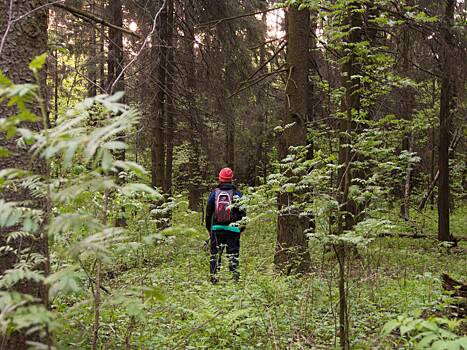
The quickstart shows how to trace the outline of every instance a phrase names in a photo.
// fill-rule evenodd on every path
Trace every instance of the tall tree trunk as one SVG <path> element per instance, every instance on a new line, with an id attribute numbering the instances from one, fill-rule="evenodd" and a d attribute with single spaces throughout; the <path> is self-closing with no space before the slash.
<path id="1" fill-rule="evenodd" d="M 92 26 L 90 33 L 90 39 L 89 56 L 87 64 L 88 78 L 89 79 L 88 86 L 88 96 L 91 97 L 96 96 L 97 92 L 97 50 L 96 43 L 97 45 L 96 34 L 96 27 Z M 95 1 L 93 0 L 90 3 L 90 13 L 95 14 Z"/>
<path id="2" fill-rule="evenodd" d="M 125 91 L 124 78 L 123 74 L 115 84 L 115 82 L 122 72 L 124 64 L 123 43 L 123 38 L 122 33 L 120 30 L 109 28 L 109 43 L 108 66 L 108 86 L 107 90 L 110 92 L 111 87 L 113 86 L 113 91 Z M 119 27 L 123 27 L 123 17 L 122 0 L 111 0 L 108 8 L 109 14 L 109 19 L 111 23 Z"/>
<path id="3" fill-rule="evenodd" d="M 105 64 L 105 30 L 106 26 L 102 25 L 98 28 L 100 28 L 99 33 L 99 52 L 98 69 L 99 67 L 98 73 L 99 83 L 102 89 L 106 89 L 106 85 Z"/>
<path id="4" fill-rule="evenodd" d="M 403 195 L 400 211 L 400 216 L 405 220 L 409 220 L 410 196 L 410 184 L 412 169 L 412 165 L 409 161 L 406 171 L 405 178 L 401 186 L 401 192 Z M 401 61 L 402 75 L 410 78 L 410 49 L 411 48 L 409 27 L 405 26 L 402 33 L 402 44 Z M 415 96 L 415 91 L 410 86 L 408 87 L 401 88 L 401 118 L 407 121 L 411 120 L 411 116 L 413 108 Z M 410 132 L 406 132 L 403 136 L 402 145 L 402 151 L 412 152 L 412 136 Z"/>
<path id="5" fill-rule="evenodd" d="M 418 207 L 418 212 L 424 209 L 429 198 L 433 198 L 433 191 L 436 186 L 438 182 L 440 172 L 438 169 L 436 173 L 434 173 L 434 168 L 431 177 L 431 181 L 427 189 L 426 193 L 423 197 Z M 455 151 L 457 146 L 462 138 L 463 134 L 462 133 L 462 128 L 456 130 L 450 144 L 448 154 L 449 158 L 453 157 Z M 433 158 L 434 160 L 434 155 Z"/>
<path id="6" fill-rule="evenodd" d="M 224 118 L 226 118 L 226 148 L 225 152 L 226 152 L 225 162 L 227 166 L 233 169 L 235 168 L 235 113 L 230 101 L 226 101 L 222 101 L 224 114 Z M 233 92 L 234 88 L 234 83 L 233 78 L 234 74 L 233 69 L 233 63 L 227 60 L 225 71 L 225 80 L 227 96 Z"/>
<path id="7" fill-rule="evenodd" d="M 339 147 L 339 155 L 338 159 L 339 167 L 337 182 L 338 192 L 339 213 L 337 223 L 337 234 L 342 235 L 345 230 L 349 230 L 353 227 L 355 218 L 355 206 L 349 196 L 349 190 L 352 179 L 352 161 L 354 154 L 349 146 L 352 142 L 351 135 L 353 131 L 354 119 L 360 111 L 360 98 L 358 91 L 361 83 L 359 77 L 359 65 L 355 51 L 355 44 L 362 40 L 362 20 L 360 16 L 361 4 L 357 1 L 349 3 L 347 10 L 348 10 L 347 24 L 350 32 L 345 39 L 344 46 L 344 51 L 346 55 L 342 68 L 342 83 L 345 88 L 345 94 L 342 109 L 346 117 L 340 121 Z M 348 249 L 344 243 L 338 243 L 335 248 L 338 261 L 339 273 L 339 329 L 340 347 L 345 350 L 350 349 L 349 337 L 350 337 L 349 327 L 347 293 L 345 272 Z"/>
<path id="8" fill-rule="evenodd" d="M 109 27 L 109 43 L 108 66 L 108 77 L 107 75 L 108 84 L 107 91 L 111 93 L 119 91 L 125 91 L 125 87 L 124 74 L 122 74 L 124 63 L 123 38 L 121 31 Z M 123 15 L 122 0 L 110 0 L 108 9 L 109 21 L 116 26 L 123 27 Z M 123 227 L 126 225 L 125 212 L 124 207 L 121 207 L 116 220 L 115 225 L 119 227 Z M 115 156 L 118 160 L 125 161 L 125 150 L 122 149 L 115 152 Z M 122 133 L 118 133 L 118 140 L 124 142 L 126 136 Z M 122 183 L 121 171 L 119 171 L 117 175 L 117 182 Z M 120 102 L 125 102 L 125 97 L 124 99 Z"/>
<path id="9" fill-rule="evenodd" d="M 152 185 L 163 189 L 165 181 L 165 148 L 164 129 L 166 109 L 167 73 L 167 58 L 168 30 L 167 22 L 168 11 L 166 3 L 162 10 L 158 19 L 157 28 L 155 32 L 154 42 L 158 44 L 152 45 L 152 58 L 155 65 L 153 69 L 153 81 L 156 86 L 156 96 L 152 110 L 153 115 L 152 122 L 152 131 L 153 135 L 151 148 L 152 166 Z"/>
<path id="10" fill-rule="evenodd" d="M 175 63 L 174 56 L 175 38 L 173 33 L 174 31 L 174 9 L 173 0 L 168 0 L 167 4 L 168 8 L 168 17 L 167 21 L 168 31 L 168 48 L 167 71 L 167 104 L 166 111 L 167 115 L 166 142 L 166 149 L 165 182 L 164 191 L 170 195 L 172 191 L 173 152 L 174 142 L 174 119 L 176 111 L 173 95 L 174 95 L 174 83 Z"/>
<path id="11" fill-rule="evenodd" d="M 449 155 L 450 133 L 452 114 L 452 110 L 454 107 L 454 93 L 455 83 L 453 74 L 454 64 L 450 50 L 453 49 L 451 32 L 454 19 L 455 0 L 446 0 L 446 6 L 442 24 L 443 40 L 442 51 L 443 65 L 441 84 L 440 112 L 439 117 L 440 124 L 439 128 L 438 165 L 439 170 L 438 189 L 438 239 L 442 241 L 452 241 L 454 237 L 450 234 L 449 223 L 449 198 L 450 194 L 449 175 Z"/>
<path id="12" fill-rule="evenodd" d="M 36 83 L 28 66 L 33 58 L 47 51 L 47 9 L 35 10 L 47 2 L 42 0 L 15 0 L 12 4 L 12 18 L 17 18 L 24 14 L 29 13 L 21 22 L 10 26 L 0 57 L 0 69 L 16 83 Z M 19 168 L 32 171 L 37 174 L 46 174 L 47 170 L 45 162 L 31 159 L 31 154 L 27 149 L 16 147 L 16 139 L 7 140 L 4 135 L 0 135 L 0 145 L 10 150 L 11 156 L 0 158 L 0 168 Z M 15 251 L 29 246 L 29 254 L 39 254 L 44 257 L 48 258 L 48 243 L 47 236 L 41 227 L 35 234 L 34 239 L 21 239 L 13 240 L 7 243 L 5 235 L 13 230 L 0 229 L 0 246 L 10 245 Z M 11 188 L 2 188 L 0 195 L 1 200 L 20 202 L 32 202 L 31 207 L 44 211 L 44 218 L 48 215 L 47 199 L 34 197 L 27 189 L 9 187 Z M 24 349 L 28 348 L 27 341 L 32 341 L 45 343 L 49 340 L 43 338 L 36 332 L 29 334 L 24 331 L 20 331 L 9 335 L 0 335 L 0 343 L 7 349 Z M 47 288 L 41 283 L 25 280 L 15 285 L 12 289 L 21 293 L 29 294 L 41 301 L 44 305 L 48 306 Z M 12 252 L 4 251 L 0 256 L 0 275 L 3 275 L 6 270 L 11 269 L 19 262 L 19 257 Z M 10 1 L 4 0 L 0 2 L 0 33 L 5 33 L 8 25 L 10 5 Z M 5 117 L 17 113 L 3 101 L 0 104 L 0 116 Z M 38 103 L 29 105 L 29 109 L 36 115 L 43 117 Z M 41 121 L 33 123 L 28 123 L 27 127 L 38 130 L 44 125 Z M 48 274 L 48 263 L 42 263 L 38 268 Z M 45 90 L 45 75 L 40 87 Z M 18 226 L 12 229 L 17 230 Z"/>
<path id="13" fill-rule="evenodd" d="M 217 103 L 220 116 L 225 124 L 225 156 L 224 161 L 227 166 L 233 169 L 235 168 L 235 113 L 232 100 L 227 98 L 233 93 L 235 86 L 235 52 L 231 40 L 231 36 L 234 35 L 233 30 L 228 23 L 222 22 L 217 27 L 219 40 L 222 44 L 222 48 L 218 53 L 221 58 L 221 62 L 216 69 L 223 84 L 221 87 L 223 94 L 219 94 Z"/>
<path id="14" fill-rule="evenodd" d="M 288 77 L 286 88 L 286 98 L 285 115 L 283 119 L 283 125 L 294 124 L 284 130 L 279 140 L 278 150 L 280 159 L 284 159 L 288 155 L 290 146 L 306 146 L 306 124 L 308 109 L 308 91 L 309 53 L 310 43 L 309 39 L 310 29 L 310 12 L 306 10 L 299 10 L 291 6 L 287 13 L 288 21 L 287 31 L 288 43 L 287 51 Z M 310 257 L 308 247 L 308 241 L 304 231 L 308 226 L 307 218 L 299 215 L 299 209 L 289 209 L 296 201 L 296 196 L 292 193 L 279 193 L 278 198 L 277 244 L 274 259 L 276 266 L 284 272 L 306 272 L 310 265 Z M 289 171 L 286 175 L 293 182 L 292 175 Z"/>
<path id="15" fill-rule="evenodd" d="M 255 158 L 253 159 L 251 179 L 251 185 L 259 185 L 260 171 L 263 169 L 265 161 L 265 141 L 267 128 L 266 124 L 267 114 L 267 109 L 265 99 L 265 90 L 268 87 L 260 85 L 257 90 L 256 97 L 256 105 L 258 109 L 255 131 L 256 141 L 256 146 L 255 144 L 256 151 Z M 267 39 L 267 15 L 264 11 L 261 18 L 261 39 L 266 42 Z M 266 61 L 266 45 L 261 45 L 259 49 L 259 67 L 262 67 Z M 268 72 L 267 64 L 258 74 L 263 74 Z"/>
<path id="16" fill-rule="evenodd" d="M 187 108 L 188 112 L 189 136 L 190 147 L 188 168 L 189 172 L 189 182 L 188 186 L 189 194 L 189 209 L 195 211 L 199 211 L 200 207 L 201 193 L 200 154 L 201 149 L 200 138 L 201 123 L 199 119 L 201 116 L 197 108 L 197 101 L 195 92 L 197 87 L 196 84 L 196 69 L 195 42 L 193 17 L 194 11 L 193 0 L 186 0 L 184 41 L 185 47 L 185 62 L 187 93 Z"/>
<path id="17" fill-rule="evenodd" d="M 59 101 L 59 85 L 60 83 L 58 71 L 59 69 L 59 51 L 55 49 L 53 52 L 54 62 L 54 72 L 53 76 L 54 94 L 54 121 L 56 121 L 58 117 Z"/>
<path id="18" fill-rule="evenodd" d="M 307 142 L 307 148 L 306 159 L 311 161 L 314 157 L 314 141 L 310 134 L 308 136 L 308 128 L 312 128 L 316 113 L 315 106 L 319 103 L 316 89 L 312 80 L 310 80 L 308 85 L 309 95 L 308 112 L 306 125 L 306 129 L 307 134 L 306 138 Z M 317 12 L 313 11 L 311 14 L 310 29 L 311 33 L 310 50 L 309 56 L 312 63 L 313 72 L 312 75 L 315 76 L 319 74 L 317 62 L 316 58 L 317 54 L 317 43 L 316 34 L 318 26 L 318 21 Z M 315 216 L 313 212 L 309 211 L 307 215 L 309 222 L 309 228 L 313 233 L 316 228 Z M 311 204 L 313 201 L 313 189 L 311 186 L 307 191 L 307 199 Z"/>
<path id="19" fill-rule="evenodd" d="M 433 210 L 434 208 L 434 194 L 429 189 L 430 185 L 434 180 L 435 173 L 435 169 L 436 165 L 435 166 L 436 146 L 436 127 L 434 121 L 431 126 L 431 140 L 430 144 L 431 148 L 430 163 L 430 179 L 428 183 L 428 192 L 432 194 L 429 195 L 430 203 L 430 209 Z M 432 88 L 432 107 L 434 110 L 436 103 L 436 79 L 433 79 Z"/>

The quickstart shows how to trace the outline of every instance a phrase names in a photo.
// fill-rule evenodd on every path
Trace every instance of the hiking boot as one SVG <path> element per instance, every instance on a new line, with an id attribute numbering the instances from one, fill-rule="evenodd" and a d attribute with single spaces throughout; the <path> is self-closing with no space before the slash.
<path id="1" fill-rule="evenodd" d="M 217 276 L 211 276 L 210 280 L 212 284 L 217 284 L 219 280 L 218 280 Z"/>

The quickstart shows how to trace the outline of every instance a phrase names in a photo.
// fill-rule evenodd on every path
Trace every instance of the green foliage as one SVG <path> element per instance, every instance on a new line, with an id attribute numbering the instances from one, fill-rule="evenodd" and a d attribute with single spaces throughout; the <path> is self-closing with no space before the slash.
<path id="1" fill-rule="evenodd" d="M 0 278 L 2 289 L 0 300 L 1 313 L 0 324 L 3 334 L 8 335 L 13 331 L 25 329 L 29 332 L 42 332 L 55 330 L 59 325 L 56 321 L 57 314 L 48 311 L 31 296 L 13 291 L 14 287 L 26 281 L 48 285 L 50 299 L 57 301 L 69 295 L 86 295 L 85 280 L 92 286 L 95 282 L 91 275 L 94 264 L 110 264 L 115 257 L 129 253 L 155 241 L 144 241 L 140 235 L 138 243 L 123 228 L 113 227 L 112 205 L 124 204 L 128 209 L 134 199 L 138 197 L 138 208 L 142 202 L 153 203 L 162 199 L 160 193 L 143 182 L 149 179 L 146 171 L 135 162 L 116 160 L 113 152 L 126 148 L 125 144 L 118 140 L 118 135 L 133 128 L 138 123 L 138 112 L 120 103 L 121 93 L 110 96 L 102 95 L 85 99 L 56 119 L 54 128 L 47 129 L 27 128 L 25 122 L 38 122 L 39 118 L 28 111 L 27 105 L 33 101 L 41 101 L 37 86 L 30 84 L 15 85 L 2 74 L 0 89 L 0 100 L 18 108 L 19 114 L 3 117 L 0 122 L 0 131 L 6 133 L 8 138 L 15 138 L 19 147 L 27 147 L 33 160 L 47 163 L 47 174 L 35 174 L 20 168 L 3 169 L 0 173 L 0 186 L 10 191 L 18 188 L 29 192 L 33 198 L 48 203 L 52 210 L 47 212 L 42 208 L 31 207 L 29 203 L 0 200 L 0 228 L 7 229 L 6 244 L 1 247 L 2 254 L 7 252 L 16 257 L 17 263 Z M 28 245 L 16 244 L 22 240 L 26 242 L 45 234 L 50 238 L 52 253 L 50 258 L 53 273 L 45 277 L 41 270 L 48 258 L 32 251 Z M 163 296 L 157 286 L 143 287 L 131 290 L 134 296 L 126 302 L 129 317 L 134 317 L 145 308 L 139 306 L 137 295 L 142 292 L 147 300 L 163 301 Z M 102 124 L 92 129 L 86 127 L 87 119 L 91 113 L 95 113 L 96 107 L 102 114 Z M 41 55 L 31 62 L 30 67 L 36 74 L 45 62 L 46 55 Z M 133 181 L 117 182 L 114 175 L 125 170 L 127 179 Z M 150 222 L 148 205 L 146 211 L 138 215 L 147 217 L 146 222 Z M 115 204 L 113 198 L 120 198 Z M 124 292 L 125 299 L 130 297 Z"/>
<path id="2" fill-rule="evenodd" d="M 102 346 L 109 348 L 124 348 L 129 329 L 133 329 L 129 343 L 136 348 L 194 348 L 223 349 L 291 348 L 332 349 L 334 345 L 336 304 L 338 300 L 336 282 L 337 267 L 333 254 L 322 240 L 313 240 L 310 245 L 313 269 L 310 274 L 299 279 L 291 276 L 281 276 L 274 272 L 272 262 L 275 246 L 275 212 L 264 213 L 261 205 L 249 212 L 252 219 L 242 237 L 240 265 L 241 279 L 238 284 L 232 281 L 226 263 L 222 266 L 219 285 L 210 284 L 208 274 L 209 254 L 201 247 L 207 234 L 201 223 L 199 214 L 188 211 L 186 202 L 182 200 L 174 211 L 172 224 L 179 228 L 171 230 L 170 240 L 162 239 L 144 250 L 144 255 L 136 258 L 136 253 L 121 256 L 109 266 L 106 273 L 116 275 L 105 279 L 105 286 L 112 289 L 112 296 L 106 296 L 102 311 Z M 431 241 L 393 237 L 374 238 L 359 248 L 360 257 L 351 260 L 350 268 L 353 277 L 348 285 L 351 302 L 352 346 L 357 349 L 392 348 L 392 341 L 380 333 L 386 322 L 400 314 L 436 305 L 441 295 L 441 285 L 437 277 L 446 265 L 453 276 L 462 276 L 464 265 L 463 254 L 453 252 L 449 255 L 438 250 Z M 92 306 L 86 303 L 87 296 L 81 292 L 56 299 L 54 303 L 59 311 L 59 320 L 65 326 L 57 331 L 58 347 L 66 349 L 89 345 L 93 317 Z M 145 288 L 139 289 L 141 282 L 147 288 L 154 284 L 166 299 L 162 302 L 157 299 L 149 300 L 144 296 Z M 128 229 L 132 235 L 134 230 L 144 237 L 152 236 L 152 229 L 131 220 Z M 190 230 L 182 229 L 181 224 Z"/>
<path id="3" fill-rule="evenodd" d="M 36 72 L 42 69 L 46 62 L 47 57 L 47 53 L 44 53 L 36 57 L 30 62 L 29 67 L 33 72 Z"/>
<path id="4" fill-rule="evenodd" d="M 408 347 L 416 349 L 454 350 L 458 350 L 467 349 L 467 337 L 456 335 L 453 331 L 459 326 L 461 321 L 451 320 L 438 317 L 434 317 L 427 319 L 416 318 L 404 316 L 399 317 L 386 323 L 382 331 L 384 335 L 388 335 L 398 329 L 401 338 Z"/>

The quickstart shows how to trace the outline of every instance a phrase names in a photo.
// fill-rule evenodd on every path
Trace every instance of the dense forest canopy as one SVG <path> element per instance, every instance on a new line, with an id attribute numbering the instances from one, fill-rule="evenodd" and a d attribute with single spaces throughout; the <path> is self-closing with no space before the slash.
<path id="1" fill-rule="evenodd" d="M 0 349 L 467 349 L 467 244 L 467 175 L 465 137 L 467 50 L 467 12 L 464 0 L 153 0 L 0 0 Z"/>

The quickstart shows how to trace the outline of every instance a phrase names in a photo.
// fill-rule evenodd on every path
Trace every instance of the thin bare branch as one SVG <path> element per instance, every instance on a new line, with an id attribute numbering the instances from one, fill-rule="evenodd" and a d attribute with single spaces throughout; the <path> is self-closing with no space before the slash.
<path id="1" fill-rule="evenodd" d="M 145 38 L 142 45 L 136 54 L 128 64 L 124 67 L 111 86 L 110 91 L 111 94 L 116 84 L 122 77 L 125 72 L 138 58 L 150 40 L 151 37 L 154 33 L 156 29 L 157 21 L 158 18 L 165 7 L 168 0 L 164 0 L 164 2 L 155 15 L 153 20 L 153 24 L 150 32 Z"/>
<path id="2" fill-rule="evenodd" d="M 0 56 L 2 52 L 4 45 L 5 42 L 10 29 L 13 22 L 12 21 L 13 4 L 13 0 L 10 0 L 8 16 L 8 20 L 6 29 L 4 34 L 0 43 Z"/>

